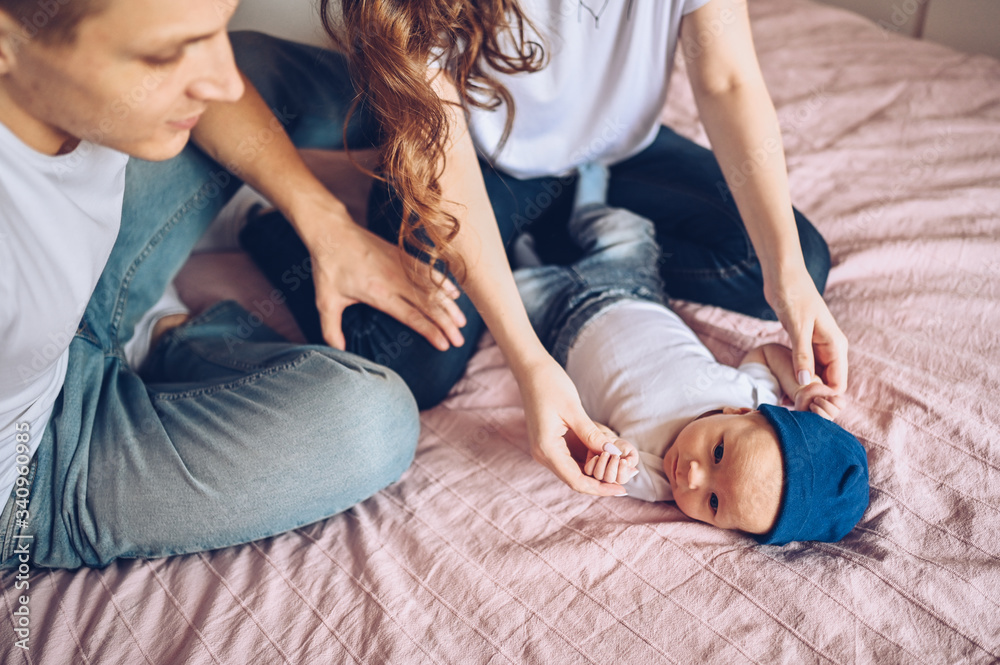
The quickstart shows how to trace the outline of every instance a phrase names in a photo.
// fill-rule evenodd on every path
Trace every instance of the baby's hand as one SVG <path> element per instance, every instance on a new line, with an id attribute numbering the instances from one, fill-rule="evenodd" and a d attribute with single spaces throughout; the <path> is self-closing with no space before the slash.
<path id="1" fill-rule="evenodd" d="M 831 388 L 826 385 L 818 378 L 814 378 L 812 382 L 798 389 L 794 397 L 794 406 L 795 410 L 803 411 L 808 410 L 829 420 L 834 420 L 839 414 L 846 404 L 844 397 L 835 393 Z"/>
<path id="2" fill-rule="evenodd" d="M 587 457 L 583 469 L 584 473 L 604 482 L 615 483 L 623 485 L 631 480 L 638 472 L 638 453 L 633 445 L 622 439 L 615 439 L 614 444 L 622 451 L 622 455 L 615 455 L 605 452 L 598 455 L 588 451 Z M 610 434 L 618 436 L 607 428 L 600 426 Z"/>

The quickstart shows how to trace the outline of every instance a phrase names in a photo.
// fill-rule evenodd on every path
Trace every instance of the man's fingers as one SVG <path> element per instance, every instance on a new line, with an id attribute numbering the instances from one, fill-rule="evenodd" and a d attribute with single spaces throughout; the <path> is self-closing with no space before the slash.
<path id="1" fill-rule="evenodd" d="M 449 317 L 457 327 L 461 328 L 467 325 L 467 318 L 455 301 L 449 297 L 441 300 L 440 305 L 447 313 Z"/>
<path id="2" fill-rule="evenodd" d="M 438 325 L 426 317 L 423 312 L 408 301 L 402 298 L 393 298 L 383 310 L 422 336 L 439 351 L 447 351 L 450 347 L 449 341 Z"/>
<path id="3" fill-rule="evenodd" d="M 433 280 L 435 284 L 439 284 L 442 291 L 452 300 L 459 298 L 462 292 L 459 289 L 451 280 L 447 278 L 441 273 L 435 269 L 433 272 Z"/>
<path id="4" fill-rule="evenodd" d="M 421 293 L 414 285 L 408 285 L 400 298 L 407 306 L 416 310 L 428 321 L 441 332 L 450 344 L 456 346 L 462 346 L 465 340 L 459 329 L 467 323 L 466 318 L 456 303 L 444 291 L 438 290 L 431 294 Z M 407 319 L 399 319 L 422 334 L 438 348 L 442 350 L 447 350 L 447 344 L 443 349 L 432 339 L 425 334 Z"/>
<path id="5" fill-rule="evenodd" d="M 319 308 L 322 334 L 325 342 L 330 346 L 337 349 L 342 350 L 346 350 L 346 341 L 342 329 L 342 313 L 344 308 L 339 306 L 334 306 L 327 309 Z"/>
<path id="6" fill-rule="evenodd" d="M 467 322 L 465 317 L 461 310 L 453 300 L 447 297 L 437 299 L 433 312 L 433 318 L 435 322 L 445 333 L 454 346 L 462 346 L 465 340 L 459 329 L 465 326 Z"/>

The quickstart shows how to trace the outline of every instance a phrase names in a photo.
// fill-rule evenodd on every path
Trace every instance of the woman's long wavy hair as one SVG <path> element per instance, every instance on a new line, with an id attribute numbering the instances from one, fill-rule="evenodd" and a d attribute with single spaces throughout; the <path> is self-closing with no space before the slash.
<path id="1" fill-rule="evenodd" d="M 444 209 L 440 184 L 449 137 L 448 111 L 428 81 L 428 65 L 434 54 L 443 53 L 441 67 L 451 75 L 464 108 L 496 109 L 506 105 L 507 119 L 500 146 L 507 140 L 513 120 L 514 101 L 507 88 L 489 76 L 491 71 L 507 74 L 537 71 L 544 66 L 544 49 L 530 35 L 538 33 L 514 0 L 321 0 L 320 10 L 325 30 L 347 55 L 356 91 L 360 91 L 350 115 L 363 100 L 381 127 L 379 154 L 381 173 L 372 175 L 387 180 L 403 206 L 399 246 L 414 248 L 428 257 L 430 266 L 442 265 L 462 282 L 467 266 L 451 245 L 459 229 L 459 221 Z"/>

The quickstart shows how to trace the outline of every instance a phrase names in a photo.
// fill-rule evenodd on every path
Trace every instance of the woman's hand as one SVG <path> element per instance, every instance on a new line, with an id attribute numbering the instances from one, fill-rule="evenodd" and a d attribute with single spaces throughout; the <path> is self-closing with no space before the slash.
<path id="1" fill-rule="evenodd" d="M 328 233 L 310 236 L 309 248 L 312 258 L 316 297 L 325 341 L 331 346 L 343 350 L 346 344 L 341 325 L 343 310 L 354 303 L 365 303 L 394 317 L 424 337 L 439 350 L 446 351 L 451 345 L 460 346 L 465 342 L 459 330 L 466 324 L 466 319 L 454 301 L 460 294 L 458 287 L 434 270 L 434 284 L 412 283 L 407 275 L 410 270 L 425 271 L 427 267 L 395 246 L 354 223 L 346 213 L 337 211 L 337 221 L 330 224 Z"/>
<path id="2" fill-rule="evenodd" d="M 517 377 L 524 404 L 532 457 L 545 466 L 574 490 L 583 493 L 601 496 L 619 496 L 626 493 L 620 482 L 604 482 L 584 474 L 580 464 L 570 452 L 569 440 L 586 448 L 589 454 L 599 456 L 606 452 L 611 456 L 619 456 L 627 452 L 626 459 L 638 461 L 634 448 L 591 420 L 582 407 L 576 388 L 563 369 L 550 356 Z M 614 475 L 618 479 L 618 471 L 626 466 L 619 462 Z M 607 462 L 604 477 L 611 478 L 606 472 Z"/>
<path id="3" fill-rule="evenodd" d="M 803 270 L 801 274 L 783 283 L 772 295 L 766 287 L 765 292 L 768 300 L 791 339 L 794 374 L 799 386 L 809 385 L 814 376 L 818 377 L 837 395 L 845 394 L 848 378 L 848 340 L 840 329 L 809 275 Z"/>

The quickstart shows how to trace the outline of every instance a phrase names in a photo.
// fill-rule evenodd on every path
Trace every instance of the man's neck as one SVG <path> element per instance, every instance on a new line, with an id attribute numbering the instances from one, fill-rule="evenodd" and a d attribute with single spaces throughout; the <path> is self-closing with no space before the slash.
<path id="1" fill-rule="evenodd" d="M 43 154 L 53 156 L 71 152 L 81 143 L 79 139 L 37 118 L 26 111 L 11 98 L 4 86 L 0 83 L 0 122 L 8 128 L 14 135 L 31 148 Z"/>

